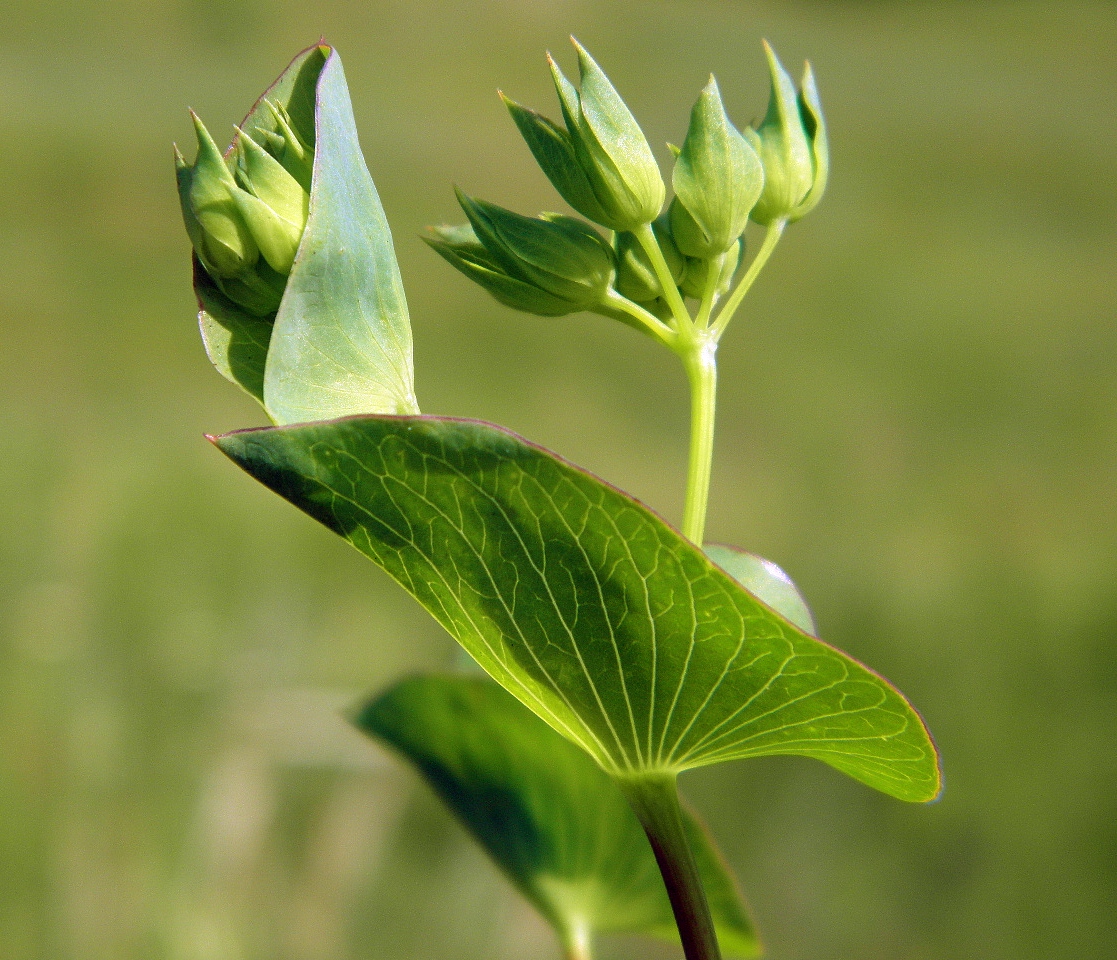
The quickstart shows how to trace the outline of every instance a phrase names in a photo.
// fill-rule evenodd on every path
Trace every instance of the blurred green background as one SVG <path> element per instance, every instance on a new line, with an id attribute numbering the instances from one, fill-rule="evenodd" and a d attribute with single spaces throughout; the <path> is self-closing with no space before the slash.
<path id="1" fill-rule="evenodd" d="M 507 312 L 443 264 L 415 238 L 423 224 L 458 219 L 450 183 L 528 213 L 560 206 L 494 94 L 496 87 L 555 116 L 544 49 L 574 69 L 565 35 L 575 33 L 606 67 L 656 145 L 683 137 L 691 102 L 712 69 L 739 125 L 762 115 L 768 94 L 759 38 L 769 37 L 788 65 L 812 58 L 832 130 L 833 181 L 821 207 L 789 232 L 725 341 L 710 535 L 779 561 L 811 598 L 823 635 L 893 679 L 923 712 L 945 756 L 947 793 L 936 806 L 903 806 L 806 759 L 751 761 L 688 774 L 683 788 L 711 825 L 741 880 L 774 960 L 1010 960 L 1117 957 L 1117 657 L 1117 295 L 1117 5 L 1098 3 L 682 2 L 266 2 L 262 0 L 3 0 L 0 91 L 0 956 L 14 960 L 342 960 L 556 958 L 548 932 L 407 770 L 347 729 L 337 710 L 407 671 L 452 664 L 452 642 L 372 564 L 223 461 L 201 435 L 261 423 L 263 414 L 209 368 L 196 331 L 185 238 L 172 185 L 171 141 L 192 149 L 187 105 L 224 134 L 296 52 L 323 34 L 343 55 L 369 165 L 394 229 L 415 331 L 417 384 L 423 410 L 502 422 L 619 484 L 678 521 L 687 441 L 684 378 L 675 359 L 625 328 L 588 316 L 545 321 Z M 603 957 L 671 957 L 670 949 L 613 941 Z"/>

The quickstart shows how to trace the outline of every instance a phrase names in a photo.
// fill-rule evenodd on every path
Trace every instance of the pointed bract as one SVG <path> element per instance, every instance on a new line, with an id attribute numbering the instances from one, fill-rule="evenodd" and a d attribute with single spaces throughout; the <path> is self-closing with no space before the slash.
<path id="1" fill-rule="evenodd" d="M 469 226 L 430 228 L 430 234 L 422 236 L 423 240 L 457 270 L 489 292 L 498 302 L 517 310 L 543 316 L 561 316 L 580 311 L 579 306 L 514 277 L 508 276 L 488 254 Z"/>
<path id="2" fill-rule="evenodd" d="M 581 83 L 580 102 L 582 142 L 593 162 L 593 171 L 588 174 L 598 189 L 599 199 L 608 204 L 601 194 L 607 192 L 615 217 L 625 219 L 629 228 L 651 222 L 661 211 L 665 197 L 665 187 L 652 151 L 640 127 L 606 75 L 583 47 L 572 39 L 578 56 Z"/>
<path id="3" fill-rule="evenodd" d="M 181 200 L 188 231 L 202 262 L 213 276 L 230 277 L 252 267 L 258 256 L 258 250 L 232 199 L 235 182 L 219 150 L 201 120 L 191 111 L 198 145 L 197 157 L 192 168 L 185 167 L 185 163 L 178 167 Z"/>
<path id="4" fill-rule="evenodd" d="M 281 274 L 289 274 L 302 234 L 302 229 L 279 216 L 270 206 L 252 194 L 237 188 L 232 195 L 243 220 L 247 223 L 263 257 L 272 268 Z"/>
<path id="5" fill-rule="evenodd" d="M 272 100 L 265 98 L 265 104 L 276 123 L 276 132 L 268 135 L 275 148 L 273 154 L 308 193 L 311 187 L 313 166 L 313 149 L 304 142 L 294 130 L 290 117 L 283 105 Z"/>
<path id="6" fill-rule="evenodd" d="M 822 197 L 828 181 L 829 169 L 829 153 L 826 126 L 811 65 L 806 62 L 798 100 L 801 119 L 810 144 L 813 166 L 813 182 L 811 188 L 790 217 L 792 221 L 797 220 L 814 209 Z"/>
<path id="7" fill-rule="evenodd" d="M 285 168 L 281 163 L 259 145 L 245 131 L 238 131 L 236 155 L 236 177 L 240 186 L 269 206 L 277 216 L 297 227 L 301 231 L 305 226 L 309 203 L 309 194 Z"/>
<path id="8" fill-rule="evenodd" d="M 609 216 L 598 200 L 588 179 L 579 162 L 569 133 L 544 116 L 521 105 L 501 94 L 503 100 L 535 159 L 556 190 L 571 207 L 595 223 L 606 225 Z"/>
<path id="9" fill-rule="evenodd" d="M 548 58 L 567 131 L 560 131 L 554 124 L 505 100 L 545 172 L 563 196 L 579 212 L 611 230 L 632 230 L 651 222 L 661 210 L 666 192 L 660 173 L 644 134 L 608 79 L 586 51 L 576 41 L 582 90 L 573 86 L 552 58 Z M 569 170 L 571 158 L 580 170 L 580 177 Z"/>
<path id="10" fill-rule="evenodd" d="M 227 297 L 256 317 L 276 312 L 309 214 L 309 192 L 299 179 L 299 163 L 304 165 L 308 184 L 314 154 L 294 132 L 283 105 L 264 101 L 276 125 L 276 131 L 256 126 L 256 135 L 281 157 L 293 162 L 291 169 L 245 131 L 239 130 L 231 161 L 227 162 L 200 119 L 191 112 L 198 142 L 198 153 L 192 167 L 175 147 L 176 172 L 185 225 L 199 261 Z"/>

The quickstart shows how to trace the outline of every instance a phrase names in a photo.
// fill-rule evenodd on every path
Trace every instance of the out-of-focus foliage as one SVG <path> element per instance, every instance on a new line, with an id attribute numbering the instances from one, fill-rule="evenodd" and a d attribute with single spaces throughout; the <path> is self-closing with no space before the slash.
<path id="1" fill-rule="evenodd" d="M 923 708 L 945 758 L 947 793 L 934 808 L 899 805 L 808 761 L 765 759 L 688 774 L 683 787 L 733 861 L 773 958 L 1074 958 L 1106 955 L 1116 935 L 1117 832 L 1112 819 L 1117 555 L 1117 189 L 1111 175 L 1117 13 L 1106 3 L 928 4 L 861 3 L 387 4 L 75 1 L 5 4 L 0 171 L 0 427 L 5 452 L 0 461 L 0 944 L 13 960 L 296 958 L 549 958 L 548 933 L 438 806 L 340 720 L 335 710 L 411 669 L 442 667 L 454 657 L 450 640 L 368 562 L 235 472 L 199 436 L 260 421 L 255 405 L 215 376 L 198 341 L 169 143 L 191 139 L 188 105 L 228 140 L 244 106 L 296 51 L 323 34 L 342 51 L 365 154 L 395 235 L 415 333 L 416 387 L 423 410 L 500 421 L 617 483 L 677 521 L 685 466 L 685 384 L 670 355 L 602 317 L 527 318 L 502 309 L 413 238 L 424 224 L 457 218 L 450 184 L 523 210 L 557 204 L 494 90 L 533 105 L 553 102 L 540 52 L 549 47 L 572 74 L 565 34 L 574 33 L 602 60 L 668 170 L 667 141 L 682 142 L 688 110 L 712 70 L 736 127 L 761 119 L 769 89 L 758 38 L 771 38 L 791 73 L 809 56 L 823 90 L 832 158 L 826 202 L 789 231 L 722 347 L 722 396 L 709 534 L 777 561 L 809 597 L 823 636 L 882 671 Z M 644 945 L 616 944 L 615 956 L 650 956 Z"/>

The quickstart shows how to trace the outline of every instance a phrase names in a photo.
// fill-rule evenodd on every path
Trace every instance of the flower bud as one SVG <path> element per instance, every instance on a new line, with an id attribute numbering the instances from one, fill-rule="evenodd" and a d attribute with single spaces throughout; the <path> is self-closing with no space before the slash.
<path id="1" fill-rule="evenodd" d="M 276 312 L 282 299 L 286 284 L 286 276 L 276 273 L 261 259 L 254 269 L 246 271 L 237 277 L 230 278 L 214 279 L 218 286 L 227 297 L 253 315 L 263 317 Z"/>
<path id="2" fill-rule="evenodd" d="M 603 238 L 589 225 L 574 218 L 556 214 L 546 214 L 538 218 L 526 217 L 487 202 L 473 199 L 458 191 L 458 200 L 469 220 L 476 237 L 492 260 L 509 276 L 520 280 L 574 305 L 576 309 L 587 309 L 599 303 L 606 295 L 613 281 L 615 266 L 612 250 Z"/>
<path id="3" fill-rule="evenodd" d="M 314 152 L 295 131 L 290 116 L 282 103 L 265 98 L 264 103 L 274 119 L 276 126 L 275 132 L 261 131 L 267 141 L 264 145 L 282 164 L 308 193 L 311 187 Z"/>
<path id="4" fill-rule="evenodd" d="M 579 60 L 580 90 L 575 90 L 552 60 L 552 70 L 566 125 L 572 137 L 574 149 L 598 200 L 612 219 L 611 229 L 631 229 L 651 222 L 660 213 L 665 197 L 665 187 L 657 164 L 645 137 L 637 122 L 605 74 L 582 46 L 573 41 Z"/>
<path id="5" fill-rule="evenodd" d="M 245 132 L 238 130 L 236 179 L 242 189 L 235 189 L 233 198 L 261 253 L 270 266 L 281 274 L 289 273 L 306 224 L 309 206 L 309 194 L 288 171 Z"/>
<path id="6" fill-rule="evenodd" d="M 231 161 L 224 158 L 199 118 L 192 114 L 198 141 L 198 156 L 191 167 L 175 147 L 175 161 L 184 221 L 198 260 L 227 298 L 254 315 L 266 316 L 277 311 L 308 216 L 313 151 L 294 131 L 284 107 L 265 100 L 275 124 L 274 131 L 257 125 L 253 136 L 239 130 Z"/>
<path id="7" fill-rule="evenodd" d="M 542 116 L 504 99 L 538 163 L 561 195 L 577 211 L 597 223 L 617 231 L 631 230 L 651 222 L 660 213 L 665 197 L 665 187 L 657 165 L 643 132 L 606 75 L 580 45 L 574 41 L 579 60 L 581 90 L 570 83 L 553 60 L 549 60 L 565 123 L 565 131 Z"/>
<path id="8" fill-rule="evenodd" d="M 560 316 L 580 311 L 579 306 L 505 273 L 477 238 L 471 225 L 430 227 L 430 235 L 421 238 L 450 264 L 486 290 L 499 302 L 516 310 L 544 316 Z"/>
<path id="9" fill-rule="evenodd" d="M 663 295 L 663 289 L 650 261 L 634 234 L 626 231 L 616 235 L 617 274 L 615 284 L 617 291 L 629 299 L 639 303 L 644 303 L 655 300 Z M 680 251 L 672 235 L 667 214 L 661 214 L 652 224 L 653 232 L 676 284 L 682 282 L 686 268 L 686 258 Z"/>
<path id="10" fill-rule="evenodd" d="M 181 206 L 188 234 L 200 260 L 214 279 L 233 277 L 250 268 L 256 263 L 259 252 L 251 233 L 240 215 L 233 197 L 237 189 L 234 179 L 214 141 L 197 115 L 191 112 L 198 144 L 197 156 L 193 167 L 189 166 L 176 146 L 175 159 Z"/>
<path id="11" fill-rule="evenodd" d="M 579 163 L 570 134 L 545 116 L 522 106 L 501 93 L 502 98 L 537 162 L 562 197 L 576 210 L 595 223 L 608 225 L 611 217 L 597 199 L 589 180 Z"/>
<path id="12" fill-rule="evenodd" d="M 687 258 L 686 272 L 680 287 L 684 295 L 700 300 L 704 295 L 710 268 L 716 261 L 711 259 Z M 738 239 L 725 253 L 715 293 L 722 294 L 728 290 L 739 263 L 742 245 Z"/>
<path id="13" fill-rule="evenodd" d="M 804 91 L 801 98 L 797 96 L 793 82 L 778 60 L 772 48 L 765 42 L 771 77 L 771 94 L 767 114 L 758 129 L 744 131 L 746 136 L 760 157 L 764 170 L 764 188 L 751 216 L 754 221 L 766 226 L 778 219 L 794 220 L 802 216 L 817 203 L 825 186 L 828 170 L 828 152 L 824 125 L 812 74 L 808 68 L 804 76 Z"/>
<path id="14" fill-rule="evenodd" d="M 678 154 L 672 178 L 676 197 L 671 206 L 672 231 L 681 251 L 689 257 L 710 258 L 725 252 L 744 231 L 751 211 L 761 194 L 764 182 L 764 172 L 757 154 L 727 118 L 715 79 L 711 77 L 693 108 L 686 138 Z"/>

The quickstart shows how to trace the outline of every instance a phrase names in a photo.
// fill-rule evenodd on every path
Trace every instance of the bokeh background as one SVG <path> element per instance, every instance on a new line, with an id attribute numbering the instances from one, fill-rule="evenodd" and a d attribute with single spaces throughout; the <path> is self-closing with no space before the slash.
<path id="1" fill-rule="evenodd" d="M 451 960 L 558 957 L 548 932 L 411 774 L 348 728 L 337 711 L 406 672 L 453 664 L 452 642 L 368 561 L 234 469 L 201 435 L 263 422 L 261 411 L 209 368 L 198 339 L 169 145 L 192 143 L 187 105 L 225 134 L 296 51 L 325 35 L 343 54 L 366 155 L 394 230 L 414 324 L 418 391 L 424 411 L 493 419 L 549 446 L 679 519 L 685 456 L 685 383 L 675 360 L 629 330 L 589 316 L 546 321 L 507 312 L 437 259 L 415 236 L 423 224 L 458 219 L 450 184 L 528 213 L 560 206 L 494 94 L 497 88 L 555 115 L 543 51 L 574 69 L 565 35 L 575 33 L 605 66 L 657 145 L 682 139 L 692 99 L 712 70 L 739 125 L 762 115 L 768 95 L 759 38 L 770 37 L 788 65 L 812 58 L 832 131 L 833 185 L 819 210 L 791 229 L 725 342 L 710 534 L 779 561 L 811 599 L 824 636 L 892 678 L 923 712 L 945 756 L 946 796 L 932 807 L 903 806 L 806 759 L 751 761 L 687 774 L 683 787 L 721 842 L 751 902 L 773 960 L 1043 960 L 1117 957 L 1117 585 L 1117 185 L 1117 6 L 1107 2 L 446 2 L 267 2 L 263 0 L 1 0 L 0 90 L 0 956 L 14 960 Z M 672 950 L 619 940 L 603 945 L 603 957 L 672 957 Z"/>

